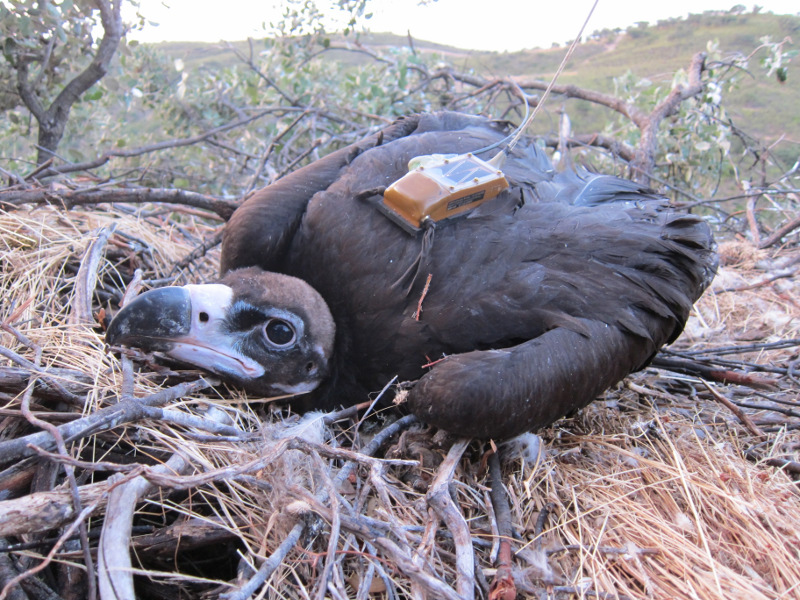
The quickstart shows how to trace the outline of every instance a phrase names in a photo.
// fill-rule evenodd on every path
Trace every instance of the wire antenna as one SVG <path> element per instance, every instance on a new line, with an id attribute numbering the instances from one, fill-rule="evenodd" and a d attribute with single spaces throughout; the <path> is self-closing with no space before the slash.
<path id="1" fill-rule="evenodd" d="M 510 153 L 518 142 L 525 130 L 535 117 L 548 98 L 551 91 L 575 49 L 593 13 L 600 0 L 595 0 L 586 18 L 577 35 L 568 49 L 558 68 L 533 111 L 529 115 L 527 110 L 528 104 L 526 95 L 516 82 L 512 82 L 520 92 L 526 104 L 526 118 L 517 129 L 510 141 L 500 152 L 487 162 L 493 166 L 498 167 L 502 166 L 506 156 Z"/>

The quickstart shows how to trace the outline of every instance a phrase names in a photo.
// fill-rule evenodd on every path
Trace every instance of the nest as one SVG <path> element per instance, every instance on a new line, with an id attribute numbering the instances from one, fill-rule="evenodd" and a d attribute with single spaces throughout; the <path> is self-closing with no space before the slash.
<path id="1" fill-rule="evenodd" d="M 212 280 L 218 260 L 212 241 L 218 227 L 196 211 L 129 210 L 124 207 L 68 211 L 45 207 L 0 214 L 2 311 L 0 317 L 0 585 L 2 598 L 228 598 L 514 598 L 800 598 L 799 463 L 798 289 L 793 279 L 769 277 L 770 264 L 792 257 L 788 249 L 774 256 L 732 246 L 718 281 L 698 304 L 684 335 L 654 366 L 634 375 L 577 414 L 515 445 L 454 439 L 403 416 L 402 410 L 358 407 L 333 414 L 292 415 L 291 405 L 244 397 L 195 371 L 173 371 L 148 357 L 107 351 L 103 341 L 103 313 L 116 309 L 127 288 Z"/>

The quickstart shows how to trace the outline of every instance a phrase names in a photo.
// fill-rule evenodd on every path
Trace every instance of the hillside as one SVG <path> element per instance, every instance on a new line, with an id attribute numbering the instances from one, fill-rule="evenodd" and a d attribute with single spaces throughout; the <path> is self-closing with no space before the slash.
<path id="1" fill-rule="evenodd" d="M 790 36 L 800 39 L 800 17 L 791 15 L 706 13 L 652 24 L 642 23 L 625 31 L 609 31 L 595 32 L 579 46 L 560 81 L 606 92 L 614 92 L 614 79 L 629 72 L 638 78 L 646 78 L 655 84 L 669 84 L 675 71 L 687 67 L 692 54 L 707 48 L 709 42 L 716 43 L 723 58 L 736 53 L 748 55 L 758 47 L 762 38 L 768 35 L 774 42 Z M 762 51 L 751 64 L 753 70 L 728 97 L 726 107 L 736 123 L 751 135 L 770 141 L 782 138 L 792 144 L 800 143 L 800 112 L 796 108 L 800 95 L 800 61 L 789 63 L 789 79 L 782 85 L 765 77 L 755 66 L 766 54 Z M 519 76 L 550 79 L 566 52 L 566 46 L 501 53 L 465 50 L 421 40 L 413 40 L 414 50 L 419 53 L 440 56 L 459 70 L 471 70 L 486 76 Z M 215 68 L 232 65 L 238 60 L 226 45 L 176 42 L 159 45 L 170 56 L 182 58 L 188 68 Z M 369 33 L 360 35 L 356 42 L 377 51 L 410 45 L 406 37 L 383 33 Z M 587 132 L 601 130 L 608 113 L 584 109 L 570 111 L 576 131 Z M 372 59 L 360 53 L 332 50 L 322 54 L 324 58 L 356 65 Z M 332 39 L 333 45 L 353 44 L 354 39 Z M 235 47 L 245 50 L 247 42 L 234 42 Z M 796 155 L 796 150 L 784 145 L 785 152 Z"/>

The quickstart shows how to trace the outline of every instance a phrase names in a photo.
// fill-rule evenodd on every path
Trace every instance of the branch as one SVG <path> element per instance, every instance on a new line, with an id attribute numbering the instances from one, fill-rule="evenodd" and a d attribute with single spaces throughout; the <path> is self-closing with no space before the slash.
<path id="1" fill-rule="evenodd" d="M 641 128 L 644 124 L 648 115 L 633 105 L 611 95 L 583 88 L 571 85 L 553 85 L 552 93 L 583 100 L 604 106 L 622 114 Z M 488 80 L 479 76 L 457 72 L 448 67 L 430 74 L 430 79 L 447 78 L 479 88 L 490 87 L 502 82 L 502 80 Z M 516 84 L 524 90 L 544 90 L 548 87 L 549 83 L 545 81 L 516 79 Z"/>
<path id="2" fill-rule="evenodd" d="M 619 113 L 629 119 L 641 129 L 649 116 L 643 111 L 619 98 L 610 95 L 569 84 L 570 85 L 554 85 L 551 93 L 563 95 L 569 98 L 574 98 L 586 101 L 606 107 Z M 518 85 L 524 89 L 545 90 L 549 83 L 535 80 L 517 80 Z"/>
<path id="3" fill-rule="evenodd" d="M 147 188 L 113 189 L 92 188 L 67 191 L 50 188 L 38 188 L 36 189 L 13 189 L 0 191 L 0 207 L 5 210 L 27 204 L 51 204 L 70 209 L 76 206 L 91 205 L 106 203 L 158 203 L 186 205 L 214 212 L 226 221 L 237 207 L 236 203 L 221 198 L 179 189 Z"/>
<path id="4" fill-rule="evenodd" d="M 589 146 L 603 148 L 627 162 L 632 162 L 636 155 L 636 151 L 631 146 L 612 137 L 601 134 L 581 134 L 566 138 L 566 145 L 570 148 L 577 148 Z M 557 137 L 549 137 L 543 140 L 548 147 L 555 148 L 559 147 L 561 140 Z"/>
<path id="5" fill-rule="evenodd" d="M 503 486 L 501 467 L 498 453 L 494 450 L 489 457 L 489 470 L 491 485 L 491 499 L 497 523 L 499 542 L 499 550 L 497 562 L 497 570 L 491 585 L 489 597 L 492 600 L 514 600 L 516 596 L 516 587 L 512 573 L 512 564 L 510 540 L 513 539 L 512 519 L 508 499 Z"/>
<path id="6" fill-rule="evenodd" d="M 195 136 L 162 141 L 142 147 L 125 150 L 109 150 L 93 160 L 49 168 L 38 174 L 39 178 L 48 177 L 53 175 L 93 169 L 105 164 L 112 158 L 132 158 L 148 153 L 171 148 L 189 146 L 208 139 L 218 134 L 250 123 L 275 112 L 287 112 L 303 110 L 292 107 L 277 106 L 265 109 L 260 111 L 255 114 L 209 130 Z M 30 179 L 32 174 L 25 179 Z"/>
<path id="7" fill-rule="evenodd" d="M 105 74 L 124 33 L 124 29 L 121 16 L 121 8 L 122 0 L 94 0 L 100 12 L 104 34 L 91 63 L 78 75 L 68 82 L 44 113 L 34 114 L 39 122 L 39 150 L 37 161 L 40 165 L 52 156 L 60 141 L 73 104 L 79 100 L 80 96 L 98 82 Z M 30 89 L 27 98 L 23 95 L 23 90 L 20 86 L 20 95 L 30 108 L 29 102 L 34 92 Z"/>
<path id="8" fill-rule="evenodd" d="M 796 217 L 776 230 L 765 239 L 760 241 L 758 245 L 759 249 L 769 248 L 777 243 L 784 237 L 800 227 L 800 217 Z"/>
<path id="9" fill-rule="evenodd" d="M 92 310 L 92 298 L 95 290 L 100 262 L 104 255 L 106 246 L 109 238 L 116 228 L 116 223 L 110 226 L 101 228 L 94 239 L 89 243 L 84 253 L 77 275 L 70 316 L 70 323 L 79 325 L 83 324 L 92 325 L 94 321 Z"/>
<path id="10" fill-rule="evenodd" d="M 475 565 L 474 553 L 468 523 L 450 495 L 450 489 L 455 471 L 463 454 L 471 440 L 466 437 L 454 443 L 443 462 L 440 466 L 436 476 L 427 493 L 426 498 L 428 504 L 445 523 L 452 535 L 456 549 L 456 567 L 457 577 L 456 581 L 458 596 L 464 600 L 474 599 L 474 575 Z"/>
<path id="11" fill-rule="evenodd" d="M 147 397 L 123 402 L 103 408 L 88 416 L 59 426 L 58 431 L 65 440 L 71 442 L 143 418 L 142 406 L 159 406 L 173 400 L 212 386 L 212 382 L 204 379 L 200 379 L 192 382 L 182 383 L 170 388 L 164 389 Z M 35 446 L 47 451 L 52 451 L 56 445 L 52 435 L 47 432 L 40 432 L 0 443 L 0 463 L 7 463 L 37 454 L 30 446 Z"/>
<path id="12" fill-rule="evenodd" d="M 689 98 L 700 94 L 704 88 L 701 77 L 705 68 L 706 52 L 699 52 L 694 55 L 688 70 L 688 86 L 676 86 L 665 99 L 649 114 L 644 122 L 635 122 L 641 131 L 641 136 L 632 166 L 635 180 L 645 185 L 649 185 L 651 174 L 655 165 L 655 157 L 657 149 L 657 134 L 661 121 L 675 113 L 682 102 Z"/>
<path id="13" fill-rule="evenodd" d="M 706 54 L 701 52 L 694 55 L 688 70 L 688 86 L 680 85 L 674 88 L 667 97 L 648 114 L 634 105 L 614 96 L 572 85 L 553 85 L 552 93 L 582 100 L 603 106 L 622 114 L 637 126 L 642 133 L 637 149 L 630 153 L 626 152 L 628 159 L 622 152 L 628 149 L 622 146 L 618 154 L 627 160 L 632 160 L 631 166 L 636 180 L 648 186 L 650 179 L 650 175 L 655 165 L 655 157 L 657 149 L 657 133 L 661 122 L 676 112 L 683 101 L 701 93 L 704 88 L 701 77 L 705 67 Z M 480 89 L 487 89 L 504 81 L 496 79 L 492 80 L 469 74 L 457 72 L 448 67 L 429 74 L 422 73 L 428 80 L 437 79 L 453 80 Z M 545 81 L 516 79 L 516 84 L 524 90 L 544 90 L 549 86 Z M 585 142 L 615 150 L 612 140 L 605 139 L 601 141 Z"/>
<path id="14" fill-rule="evenodd" d="M 34 88 L 30 83 L 28 79 L 28 63 L 19 59 L 13 66 L 17 69 L 17 90 L 20 97 L 27 108 L 38 122 L 42 122 L 46 116 L 46 110 L 36 94 Z"/>

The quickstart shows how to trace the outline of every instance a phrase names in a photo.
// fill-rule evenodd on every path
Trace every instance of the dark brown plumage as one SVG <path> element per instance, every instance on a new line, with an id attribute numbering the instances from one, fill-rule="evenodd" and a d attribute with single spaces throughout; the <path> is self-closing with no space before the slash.
<path id="1" fill-rule="evenodd" d="M 400 381 L 417 381 L 409 393 L 408 407 L 424 421 L 462 435 L 500 438 L 539 428 L 584 405 L 629 373 L 645 366 L 659 348 L 680 335 L 692 305 L 712 279 L 717 262 L 710 230 L 700 218 L 673 212 L 662 198 L 629 181 L 582 171 L 557 174 L 531 140 L 518 145 L 503 167 L 512 188 L 466 216 L 437 224 L 431 247 L 423 250 L 423 236 L 411 237 L 372 206 L 381 197 L 364 192 L 387 186 L 406 173 L 408 160 L 422 154 L 471 152 L 507 135 L 506 124 L 454 113 L 405 117 L 383 131 L 293 173 L 249 198 L 229 220 L 223 241 L 221 282 L 234 292 L 224 292 L 215 340 L 226 336 L 226 356 L 239 351 L 246 367 L 215 367 L 213 359 L 194 360 L 182 351 L 175 358 L 208 368 L 259 394 L 311 392 L 292 401 L 305 408 L 328 408 L 362 401 L 397 375 Z M 108 341 L 170 350 L 171 336 L 140 331 L 142 322 L 154 322 L 153 313 L 126 309 L 111 324 Z M 191 336 L 192 322 L 200 323 L 203 298 L 194 300 L 175 336 Z M 270 289 L 287 286 L 270 272 L 286 273 L 307 283 L 313 290 L 299 282 L 279 298 Z M 286 348 L 269 339 L 270 326 L 279 342 L 290 336 L 279 321 L 295 331 L 295 340 Z"/>

